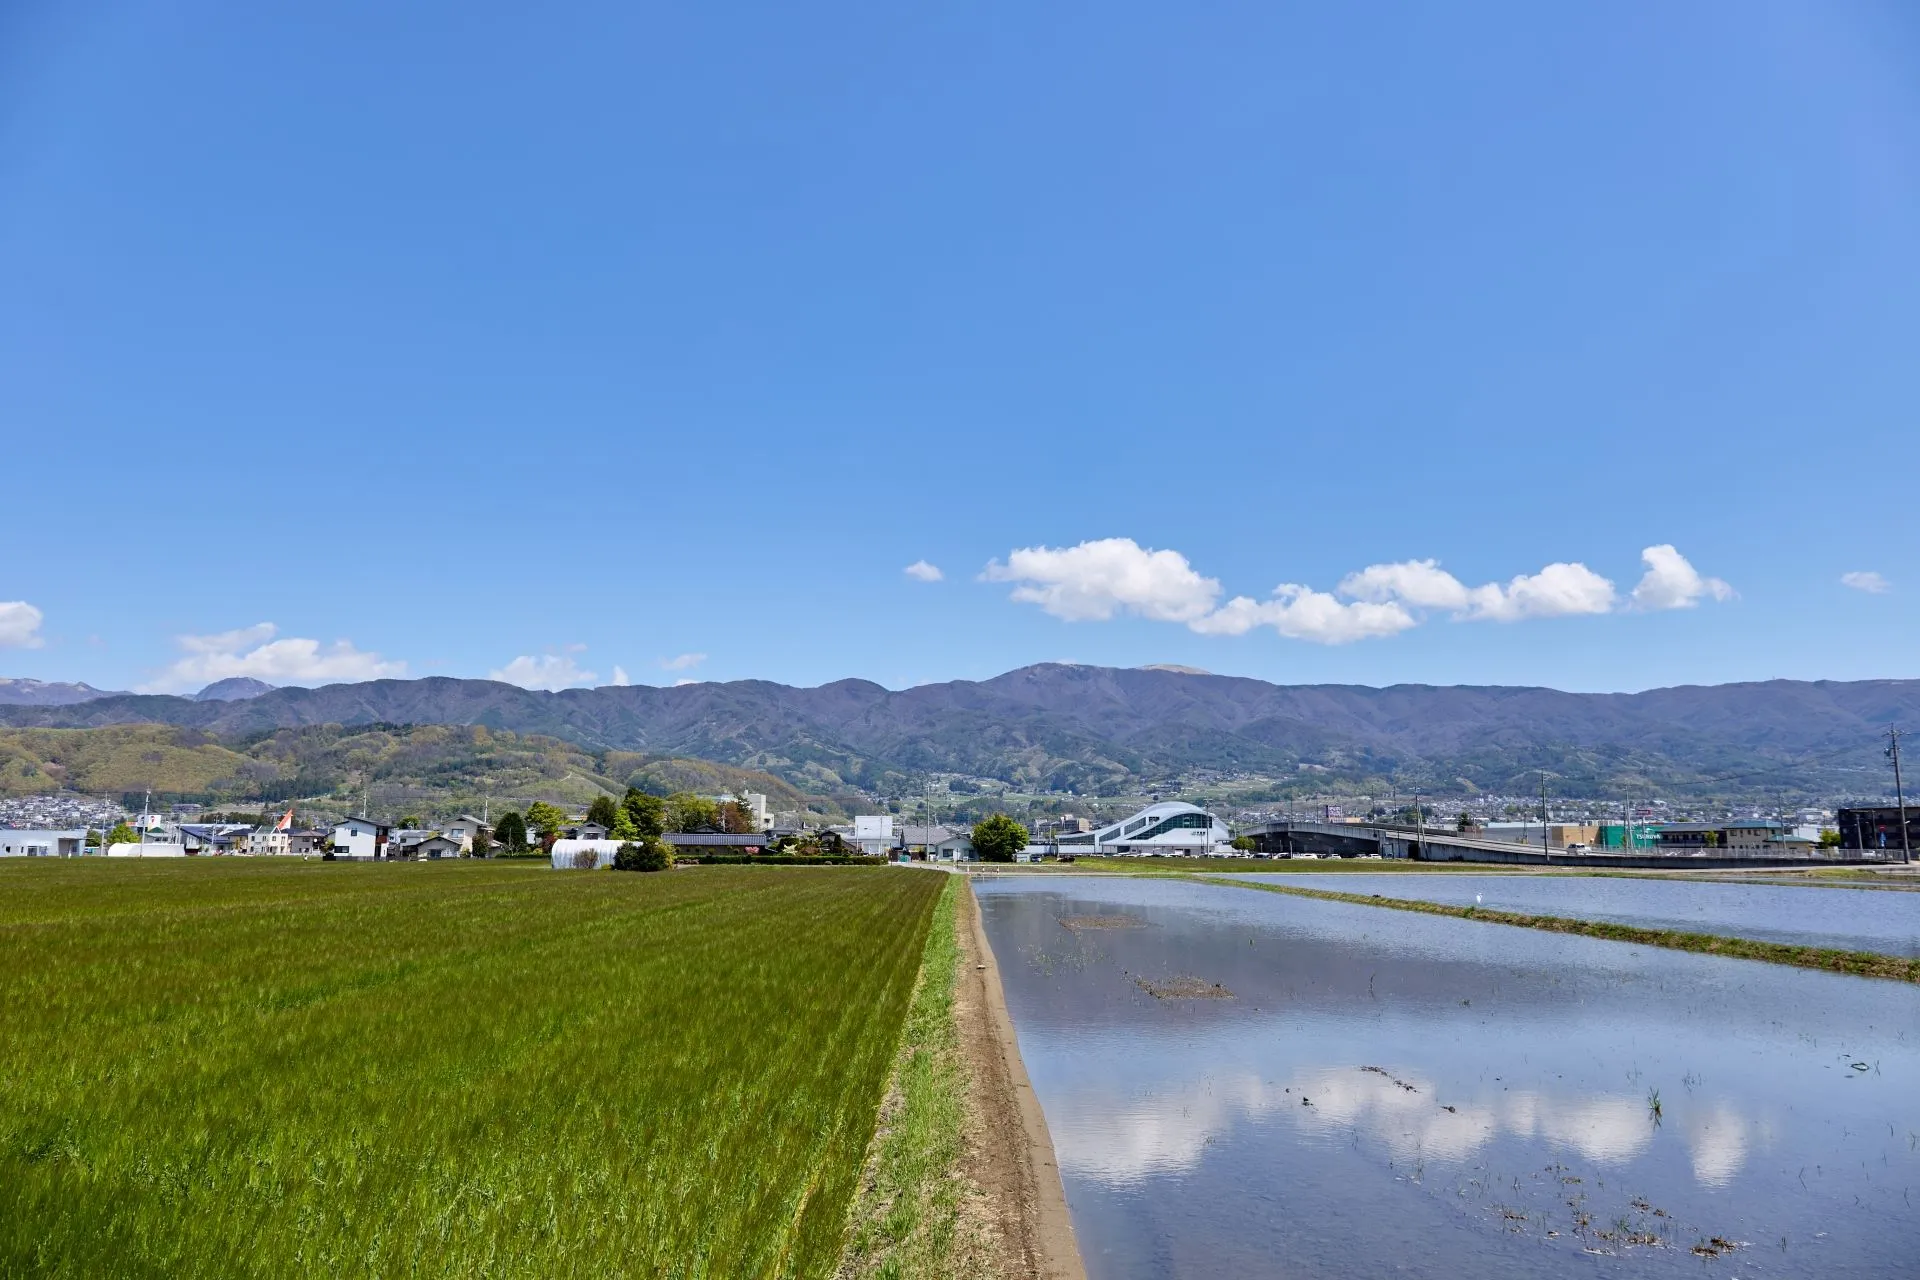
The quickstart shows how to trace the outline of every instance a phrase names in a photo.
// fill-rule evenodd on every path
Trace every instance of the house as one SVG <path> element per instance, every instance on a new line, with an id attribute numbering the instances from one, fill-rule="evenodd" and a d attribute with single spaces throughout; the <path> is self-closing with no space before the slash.
<path id="1" fill-rule="evenodd" d="M 287 839 L 286 853 L 292 856 L 310 857 L 319 852 L 331 833 L 325 830 L 307 829 L 294 829 L 283 833 Z"/>
<path id="2" fill-rule="evenodd" d="M 188 855 L 234 854 L 248 852 L 253 828 L 243 824 L 183 824 L 179 827 L 180 841 Z"/>
<path id="3" fill-rule="evenodd" d="M 461 841 L 433 830 L 415 829 L 404 829 L 392 832 L 388 841 L 385 856 L 390 859 L 418 860 L 460 856 Z"/>
<path id="4" fill-rule="evenodd" d="M 290 833 L 274 826 L 261 826 L 253 829 L 248 838 L 247 851 L 258 856 L 286 856 L 290 851 Z"/>
<path id="5" fill-rule="evenodd" d="M 925 858 L 929 856 L 931 850 L 938 847 L 940 843 L 951 839 L 957 834 L 953 829 L 941 824 L 926 825 L 904 825 L 896 829 L 895 853 L 900 856 L 914 855 Z"/>
<path id="6" fill-rule="evenodd" d="M 562 829 L 562 838 L 577 841 L 597 842 L 607 840 L 610 830 L 603 825 L 591 822 L 582 822 Z"/>
<path id="7" fill-rule="evenodd" d="M 442 827 L 443 834 L 460 841 L 464 852 L 471 852 L 477 839 L 483 835 L 491 837 L 491 829 L 488 823 L 470 814 L 462 814 Z"/>
<path id="8" fill-rule="evenodd" d="M 392 853 L 388 855 L 416 859 L 438 860 L 444 858 L 458 858 L 462 852 L 461 842 L 451 836 L 436 833 L 410 845 L 404 853 Z"/>
<path id="9" fill-rule="evenodd" d="M 891 815 L 855 815 L 851 834 L 846 838 L 868 857 L 887 857 L 895 842 L 894 820 Z"/>
<path id="10" fill-rule="evenodd" d="M 385 856 L 390 859 L 412 859 L 415 855 L 413 851 L 426 840 L 436 837 L 439 833 L 431 829 L 415 828 L 404 828 L 391 831 L 388 838 Z"/>
<path id="11" fill-rule="evenodd" d="M 391 829 L 388 825 L 374 822 L 368 819 L 349 817 L 334 825 L 331 831 L 335 857 L 353 860 L 373 860 L 384 857 Z"/>
<path id="12" fill-rule="evenodd" d="M 929 855 L 930 860 L 945 862 L 968 862 L 977 861 L 977 855 L 972 844 L 970 833 L 966 831 L 952 832 L 932 845 Z"/>

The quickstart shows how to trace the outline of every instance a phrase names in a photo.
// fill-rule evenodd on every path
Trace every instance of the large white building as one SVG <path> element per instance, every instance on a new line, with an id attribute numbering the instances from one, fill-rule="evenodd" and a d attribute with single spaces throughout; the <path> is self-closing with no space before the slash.
<path id="1" fill-rule="evenodd" d="M 79 856 L 84 852 L 86 829 L 16 829 L 0 829 L 0 856 L 45 856 L 66 857 Z"/>
<path id="2" fill-rule="evenodd" d="M 1182 802 L 1162 802 L 1148 806 L 1120 822 L 1101 827 L 1090 833 L 1060 836 L 1059 849 L 1062 854 L 1084 853 L 1143 856 L 1216 856 L 1230 850 L 1231 833 L 1223 821 L 1197 806 Z"/>
<path id="3" fill-rule="evenodd" d="M 895 841 L 894 821 L 892 815 L 855 815 L 850 843 L 858 846 L 861 852 L 872 857 L 887 857 Z"/>

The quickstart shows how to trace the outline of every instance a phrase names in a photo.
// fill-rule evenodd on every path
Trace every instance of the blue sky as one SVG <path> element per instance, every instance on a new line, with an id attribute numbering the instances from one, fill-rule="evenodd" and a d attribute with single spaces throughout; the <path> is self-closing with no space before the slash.
<path id="1" fill-rule="evenodd" d="M 1920 358 L 1920 11 L 1901 3 L 1244 5 L 527 5 L 26 1 L 0 7 L 0 443 L 8 499 L 0 571 L 0 674 L 165 689 L 241 672 L 291 684 L 378 673 L 512 676 L 531 683 L 867 677 L 891 685 L 987 676 L 1031 661 L 1171 662 L 1283 681 L 1526 683 L 1601 690 L 1766 677 L 1920 677 L 1913 481 Z"/>

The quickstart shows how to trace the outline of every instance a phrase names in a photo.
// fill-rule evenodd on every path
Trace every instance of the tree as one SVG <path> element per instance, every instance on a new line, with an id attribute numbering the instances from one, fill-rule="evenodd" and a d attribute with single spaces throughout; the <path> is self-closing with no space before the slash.
<path id="1" fill-rule="evenodd" d="M 402 817 L 399 822 L 400 828 L 411 830 L 424 827 L 425 820 L 421 815 L 409 814 Z"/>
<path id="2" fill-rule="evenodd" d="M 102 833 L 96 829 L 88 828 L 85 833 L 83 847 L 88 848 L 98 848 L 103 847 L 103 840 Z"/>
<path id="3" fill-rule="evenodd" d="M 1240 853 L 1253 853 L 1256 847 L 1253 838 L 1246 836 L 1237 836 L 1231 842 L 1231 847 Z"/>
<path id="4" fill-rule="evenodd" d="M 524 853 L 528 846 L 528 831 L 526 821 L 518 812 L 509 811 L 504 813 L 495 825 L 494 835 L 502 846 L 510 853 Z"/>
<path id="5" fill-rule="evenodd" d="M 723 832 L 730 834 L 755 834 L 757 829 L 751 809 L 739 801 L 730 801 L 720 804 L 718 814 L 719 824 Z"/>
<path id="6" fill-rule="evenodd" d="M 632 836 L 624 838 L 657 837 L 664 832 L 665 807 L 663 799 L 629 786 L 621 802 L 621 810 L 632 826 Z"/>
<path id="7" fill-rule="evenodd" d="M 1463 810 L 1459 815 L 1456 824 L 1456 831 L 1464 833 L 1474 831 L 1477 826 L 1472 815 L 1468 812 Z"/>
<path id="8" fill-rule="evenodd" d="M 594 799 L 588 809 L 585 820 L 610 830 L 615 826 L 619 812 L 619 805 L 610 795 L 601 795 Z"/>
<path id="9" fill-rule="evenodd" d="M 719 807 L 707 798 L 688 792 L 680 792 L 668 797 L 665 803 L 665 829 L 679 833 L 715 831 L 719 823 Z"/>
<path id="10" fill-rule="evenodd" d="M 971 837 L 973 847 L 981 859 L 988 862 L 1005 863 L 1014 861 L 1016 854 L 1028 844 L 1029 836 L 1026 828 L 1006 814 L 994 814 L 974 826 Z"/>
<path id="11" fill-rule="evenodd" d="M 617 851 L 612 865 L 614 870 L 649 872 L 671 869 L 672 863 L 672 851 L 665 841 L 655 837 L 647 837 L 640 840 L 623 843 Z"/>
<path id="12" fill-rule="evenodd" d="M 107 835 L 105 842 L 108 846 L 119 843 L 139 843 L 139 835 L 127 822 L 121 821 L 115 825 Z"/>
<path id="13" fill-rule="evenodd" d="M 1841 834 L 1837 828 L 1822 828 L 1819 833 L 1818 843 L 1821 848 L 1838 848 L 1841 843 Z"/>
<path id="14" fill-rule="evenodd" d="M 545 842 L 558 837 L 566 821 L 566 814 L 556 806 L 536 800 L 528 806 L 525 817 L 526 825 Z"/>
<path id="15" fill-rule="evenodd" d="M 484 858 L 490 856 L 492 843 L 487 833 L 483 830 L 475 833 L 472 840 L 471 856 Z"/>

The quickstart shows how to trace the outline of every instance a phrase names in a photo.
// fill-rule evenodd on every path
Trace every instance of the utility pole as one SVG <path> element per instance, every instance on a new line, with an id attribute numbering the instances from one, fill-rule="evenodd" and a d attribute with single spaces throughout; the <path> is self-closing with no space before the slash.
<path id="1" fill-rule="evenodd" d="M 1550 860 L 1549 837 L 1548 827 L 1549 823 L 1549 813 L 1547 801 L 1547 791 L 1546 782 L 1548 774 L 1543 768 L 1539 773 L 1542 831 L 1542 842 L 1543 858 Z"/>
<path id="2" fill-rule="evenodd" d="M 1888 731 L 1889 745 L 1885 753 L 1892 761 L 1896 786 L 1896 798 L 1901 837 L 1902 863 L 1911 863 L 1911 851 L 1902 783 L 1899 750 L 1899 741 L 1903 732 L 1891 726 Z"/>

